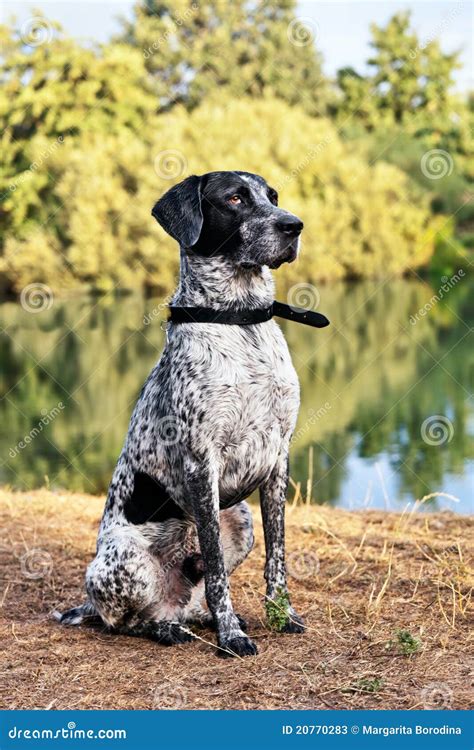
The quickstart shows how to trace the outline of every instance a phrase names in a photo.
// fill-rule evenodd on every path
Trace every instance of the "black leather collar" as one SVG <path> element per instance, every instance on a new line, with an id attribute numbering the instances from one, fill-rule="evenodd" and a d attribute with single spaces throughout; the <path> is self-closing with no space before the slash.
<path id="1" fill-rule="evenodd" d="M 266 322 L 275 316 L 317 328 L 322 328 L 329 325 L 329 320 L 322 314 L 307 309 L 294 307 L 274 300 L 270 306 L 263 308 L 258 308 L 235 311 L 236 310 L 216 310 L 212 308 L 198 307 L 185 307 L 169 306 L 170 313 L 168 321 L 175 323 L 213 323 L 244 326 Z"/>

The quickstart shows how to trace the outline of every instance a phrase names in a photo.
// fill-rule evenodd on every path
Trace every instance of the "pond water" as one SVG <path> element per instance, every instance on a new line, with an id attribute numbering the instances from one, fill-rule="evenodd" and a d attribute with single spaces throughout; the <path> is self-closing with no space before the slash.
<path id="1" fill-rule="evenodd" d="M 427 283 L 406 280 L 320 286 L 320 308 L 333 322 L 330 328 L 319 330 L 282 322 L 301 384 L 301 413 L 292 446 L 290 501 L 296 493 L 306 502 L 325 503 L 354 508 L 367 507 L 402 510 L 408 502 L 436 493 L 447 493 L 459 501 L 438 494 L 422 503 L 425 509 L 449 508 L 459 512 L 471 512 L 474 469 L 472 386 L 473 350 L 470 332 L 474 316 L 474 281 L 464 278 L 438 302 L 431 300 L 437 291 Z M 123 442 L 130 414 L 142 384 L 161 351 L 164 335 L 159 323 L 165 316 L 159 299 L 109 295 L 100 298 L 78 297 L 54 301 L 50 308 L 34 314 L 13 301 L 0 304 L 0 356 L 1 360 L 0 407 L 0 483 L 27 490 L 43 486 L 97 493 L 105 491 Z M 427 305 L 426 315 L 417 313 Z"/>

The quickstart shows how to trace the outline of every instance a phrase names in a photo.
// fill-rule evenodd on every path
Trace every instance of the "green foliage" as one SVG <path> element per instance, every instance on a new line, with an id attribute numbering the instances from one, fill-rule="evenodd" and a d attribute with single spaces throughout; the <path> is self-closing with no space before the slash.
<path id="1" fill-rule="evenodd" d="M 168 2 L 150 0 L 136 3 L 133 21 L 125 24 L 123 40 L 139 48 L 143 55 L 147 69 L 153 77 L 159 108 L 166 110 L 180 103 L 192 109 L 214 92 L 224 89 L 230 97 L 249 96 L 259 98 L 265 94 L 281 98 L 290 104 L 298 104 L 311 114 L 324 113 L 329 89 L 321 71 L 321 60 L 313 43 L 315 30 L 295 17 L 296 0 L 258 0 L 250 4 L 245 0 L 209 0 L 205 3 L 191 0 L 175 0 Z"/>
<path id="2" fill-rule="evenodd" d="M 445 54 L 435 38 L 424 44 L 410 27 L 410 12 L 396 13 L 384 27 L 371 25 L 373 54 L 367 62 L 372 70 L 365 78 L 350 68 L 338 71 L 339 102 L 332 110 L 346 138 L 357 141 L 371 162 L 383 159 L 401 168 L 429 194 L 433 212 L 455 214 L 458 225 L 474 220 L 474 206 L 472 200 L 472 183 L 474 179 L 473 100 L 465 101 L 451 92 L 454 72 L 459 67 L 458 52 Z M 423 157 L 434 149 L 444 152 L 434 169 L 422 169 Z"/>
<path id="3" fill-rule="evenodd" d="M 0 27 L 0 36 L 5 51 L 0 72 L 0 110 L 3 164 L 0 179 L 1 208 L 0 223 L 2 250 L 0 266 L 4 286 L 17 291 L 32 280 L 48 282 L 57 289 L 84 283 L 99 287 L 113 283 L 112 267 L 117 263 L 117 247 L 124 239 L 124 228 L 117 220 L 137 191 L 135 168 L 138 151 L 142 162 L 146 157 L 145 143 L 137 135 L 145 122 L 153 129 L 155 99 L 147 90 L 146 74 L 140 52 L 123 44 L 108 45 L 100 49 L 85 49 L 68 37 L 58 28 L 48 43 L 28 47 L 16 30 Z M 121 248 L 123 264 L 119 279 L 140 284 L 147 274 L 146 259 L 148 250 L 138 227 L 137 237 L 129 235 L 130 243 L 137 239 L 143 265 L 141 275 L 135 276 L 135 246 L 124 243 Z"/>
<path id="4" fill-rule="evenodd" d="M 456 151 L 456 144 L 447 142 L 440 133 L 436 138 L 416 129 L 412 123 L 412 127 L 394 128 L 386 132 L 377 130 L 361 141 L 362 148 L 367 148 L 367 155 L 372 162 L 382 159 L 398 166 L 438 201 L 437 211 L 452 212 L 462 197 L 462 191 L 468 189 L 467 181 L 471 179 L 469 161 Z M 422 160 L 425 153 L 431 149 L 441 149 L 451 156 L 452 161 L 445 157 L 446 163 L 439 162 L 438 167 L 445 167 L 438 174 L 434 168 L 428 164 L 422 169 Z M 459 132 L 459 139 L 466 137 L 465 151 L 470 152 L 474 141 L 467 143 L 467 134 Z M 460 116 L 465 124 L 468 118 Z"/>
<path id="5" fill-rule="evenodd" d="M 412 656 L 420 650 L 421 646 L 421 641 L 413 636 L 407 629 L 398 629 L 396 632 L 396 640 L 390 640 L 386 645 L 387 649 L 396 647 L 403 656 Z"/>
<path id="6" fill-rule="evenodd" d="M 297 270 L 290 266 L 285 273 L 287 281 L 304 278 L 310 280 L 399 274 L 427 263 L 434 247 L 427 201 L 413 191 L 409 181 L 401 171 L 382 162 L 372 167 L 341 142 L 332 123 L 323 119 L 314 120 L 301 110 L 276 99 L 217 100 L 210 97 L 191 113 L 181 106 L 153 120 L 140 137 L 128 126 L 115 133 L 91 132 L 87 127 L 52 150 L 41 166 L 15 190 L 15 201 L 7 195 L 3 220 L 4 248 L 0 269 L 8 287 L 18 290 L 31 281 L 45 281 L 55 288 L 78 283 L 101 289 L 147 285 L 169 291 L 177 274 L 178 254 L 175 243 L 150 218 L 150 210 L 159 195 L 184 174 L 238 168 L 262 174 L 281 191 L 282 203 L 305 220 L 305 248 Z M 168 150 L 176 155 L 177 169 L 169 179 L 165 169 Z M 32 156 L 28 141 L 14 143 L 15 151 L 23 144 L 22 160 Z M 235 139 L 235 122 L 245 134 L 245 139 Z M 25 191 L 18 203 L 18 191 Z M 80 119 L 87 123 L 87 112 Z"/>
<path id="7" fill-rule="evenodd" d="M 267 599 L 265 602 L 265 607 L 268 625 L 273 631 L 281 632 L 288 623 L 289 619 L 288 609 L 290 605 L 290 602 L 288 593 L 281 590 L 279 590 L 275 599 Z"/>
<path id="8" fill-rule="evenodd" d="M 343 117 L 354 113 L 370 128 L 405 123 L 421 113 L 425 115 L 425 123 L 446 118 L 450 111 L 449 90 L 453 82 L 453 71 L 460 67 L 457 53 L 447 54 L 442 51 L 438 40 L 431 40 L 424 44 L 410 27 L 410 12 L 398 12 L 390 19 L 385 27 L 371 25 L 373 55 L 366 61 L 372 70 L 365 79 L 349 68 L 339 72 L 338 80 L 344 95 L 341 100 L 339 110 Z"/>
<path id="9" fill-rule="evenodd" d="M 438 278 L 445 276 L 449 277 L 461 270 L 468 274 L 472 267 L 472 248 L 469 244 L 469 238 L 463 241 L 454 235 L 454 220 L 452 219 L 442 224 L 436 236 L 435 252 L 430 262 L 429 269 L 430 273 Z"/>
<path id="10" fill-rule="evenodd" d="M 350 133 L 346 133 L 346 137 L 357 140 L 357 146 L 369 161 L 375 163 L 381 160 L 391 163 L 403 170 L 423 191 L 429 198 L 432 212 L 456 216 L 456 224 L 462 225 L 474 220 L 474 205 L 471 198 L 473 174 L 472 151 L 474 142 L 467 130 L 468 116 L 459 115 L 460 121 L 466 126 L 466 130 L 459 128 L 456 137 L 453 131 L 439 132 L 435 134 L 417 130 L 414 122 L 407 126 L 378 129 L 366 134 L 354 130 Z M 457 110 L 462 111 L 461 104 Z"/>
<path id="11" fill-rule="evenodd" d="M 373 54 L 367 63 L 374 68 L 372 84 L 382 115 L 388 111 L 397 123 L 401 123 L 417 111 L 423 110 L 431 117 L 438 117 L 444 115 L 449 107 L 447 93 L 453 81 L 452 76 L 454 69 L 459 68 L 458 53 L 449 54 L 443 53 L 438 40 L 432 40 L 425 44 L 420 41 L 415 33 L 410 30 L 410 12 L 402 12 L 394 15 L 385 27 L 380 27 L 375 24 L 371 25 Z"/>
<path id="12" fill-rule="evenodd" d="M 338 70 L 337 75 L 337 81 L 338 89 L 341 95 L 339 100 L 330 111 L 336 116 L 339 121 L 344 132 L 355 133 L 355 138 L 364 133 L 363 129 L 372 130 L 378 121 L 379 115 L 375 96 L 371 90 L 370 82 L 351 67 Z"/>
<path id="13" fill-rule="evenodd" d="M 276 3 L 211 0 L 201 3 L 178 0 L 172 4 L 152 1 L 137 4 L 134 17 L 117 40 L 105 45 L 82 45 L 65 35 L 59 26 L 37 15 L 51 33 L 47 44 L 29 45 L 14 26 L 1 26 L 0 111 L 3 164 L 0 174 L 0 289 L 18 293 L 28 282 L 46 282 L 55 290 L 80 286 L 102 290 L 145 286 L 169 292 L 178 272 L 177 246 L 152 220 L 149 210 L 160 195 L 186 174 L 238 168 L 261 173 L 281 192 L 281 203 L 302 216 L 305 226 L 302 260 L 277 274 L 284 283 L 398 275 L 429 265 L 440 223 L 432 220 L 431 211 L 454 212 L 469 220 L 468 190 L 472 164 L 472 138 L 461 114 L 472 116 L 472 106 L 459 104 L 458 117 L 453 122 L 447 93 L 457 56 L 445 56 L 434 41 L 423 47 L 410 29 L 408 15 L 397 15 L 384 30 L 374 27 L 373 77 L 363 78 L 347 68 L 338 75 L 343 97 L 333 112 L 337 123 L 315 115 L 326 109 L 327 87 L 311 35 L 314 29 L 298 27 L 294 0 L 280 0 Z M 441 180 L 432 180 L 420 171 L 420 159 L 427 148 L 446 148 L 454 154 L 454 171 Z M 448 266 L 447 249 L 451 239 L 438 240 L 439 266 Z M 346 114 L 359 111 L 350 132 Z M 337 133 L 343 117 L 345 141 Z M 348 136 L 357 135 L 356 145 Z"/>

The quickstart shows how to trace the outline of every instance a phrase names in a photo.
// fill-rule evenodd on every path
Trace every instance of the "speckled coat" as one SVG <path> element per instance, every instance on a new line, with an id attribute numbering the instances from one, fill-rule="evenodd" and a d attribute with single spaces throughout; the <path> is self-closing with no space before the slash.
<path id="1" fill-rule="evenodd" d="M 287 486 L 289 444 L 299 407 L 299 386 L 284 337 L 277 323 L 272 320 L 255 325 L 243 326 L 206 323 L 168 324 L 165 350 L 144 385 L 132 415 L 129 430 L 111 482 L 98 537 L 96 557 L 88 567 L 86 577 L 87 603 L 62 615 L 65 624 L 75 624 L 96 616 L 114 631 L 147 636 L 163 643 L 181 642 L 193 638 L 187 623 L 214 625 L 222 652 L 242 655 L 256 653 L 256 647 L 244 631 L 245 623 L 232 609 L 227 577 L 247 556 L 253 544 L 252 516 L 245 498 L 259 488 L 267 554 L 265 573 L 268 599 L 281 598 L 288 614 L 287 631 L 301 632 L 303 624 L 291 607 L 287 593 L 284 554 L 284 505 Z M 274 298 L 273 280 L 267 267 L 248 270 L 223 257 L 191 256 L 182 248 L 180 282 L 173 299 L 174 305 L 240 309 L 268 306 Z"/>

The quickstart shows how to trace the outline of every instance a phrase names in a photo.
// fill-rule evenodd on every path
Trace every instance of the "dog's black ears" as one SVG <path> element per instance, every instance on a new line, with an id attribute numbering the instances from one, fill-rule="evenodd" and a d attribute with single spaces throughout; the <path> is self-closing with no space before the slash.
<path id="1" fill-rule="evenodd" d="M 203 223 L 203 217 L 201 207 L 200 185 L 201 181 L 200 177 L 192 175 L 166 192 L 152 209 L 152 214 L 165 231 L 171 235 L 183 247 L 192 247 L 199 239 Z"/>

